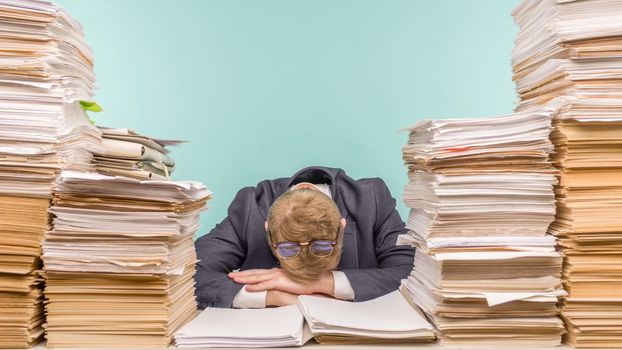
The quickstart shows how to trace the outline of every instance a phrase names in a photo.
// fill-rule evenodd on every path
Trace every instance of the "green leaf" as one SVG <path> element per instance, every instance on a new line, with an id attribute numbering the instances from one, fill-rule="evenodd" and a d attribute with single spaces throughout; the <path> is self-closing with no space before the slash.
<path id="1" fill-rule="evenodd" d="M 91 101 L 81 101 L 79 102 L 83 110 L 88 111 L 95 112 L 99 112 L 103 111 L 103 110 L 100 105 L 97 104 L 97 102 Z"/>

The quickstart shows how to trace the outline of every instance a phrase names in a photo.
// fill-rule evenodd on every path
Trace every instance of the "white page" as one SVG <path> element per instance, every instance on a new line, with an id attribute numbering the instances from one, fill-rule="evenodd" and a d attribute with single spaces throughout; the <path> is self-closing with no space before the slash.
<path id="1" fill-rule="evenodd" d="M 520 300 L 529 300 L 535 297 L 543 297 L 545 298 L 537 300 L 540 302 L 557 302 L 559 297 L 565 296 L 567 294 L 564 290 L 560 289 L 555 291 L 547 292 L 484 292 L 483 294 L 486 299 L 487 303 L 490 307 L 513 301 Z"/>
<path id="2" fill-rule="evenodd" d="M 431 324 L 408 303 L 399 291 L 395 291 L 384 296 L 368 301 L 355 303 L 328 298 L 312 296 L 299 296 L 299 304 L 310 324 L 317 323 L 355 330 L 363 330 L 385 332 L 432 330 Z"/>
<path id="3" fill-rule="evenodd" d="M 445 253 L 438 253 L 434 255 L 435 259 L 439 261 L 448 260 L 498 260 L 513 259 L 527 257 L 549 257 L 554 258 L 562 256 L 557 252 L 542 252 L 538 251 L 524 252 L 517 252 L 513 251 L 511 252 L 467 252 Z"/>
<path id="4" fill-rule="evenodd" d="M 293 338 L 296 334 L 302 334 L 303 320 L 302 314 L 296 305 L 284 306 L 286 307 L 258 309 L 242 309 L 208 308 L 201 312 L 198 316 L 174 334 L 176 338 L 200 338 L 204 339 L 213 338 L 248 339 L 279 339 L 287 337 Z"/>

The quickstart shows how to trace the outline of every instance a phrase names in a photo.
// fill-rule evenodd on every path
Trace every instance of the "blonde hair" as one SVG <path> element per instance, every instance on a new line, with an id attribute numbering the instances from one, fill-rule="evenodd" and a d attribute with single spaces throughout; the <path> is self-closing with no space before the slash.
<path id="1" fill-rule="evenodd" d="M 279 260 L 283 269 L 292 279 L 302 282 L 318 281 L 322 273 L 335 269 L 338 265 L 341 256 L 343 237 L 341 222 L 341 215 L 334 201 L 318 190 L 302 188 L 288 191 L 282 195 L 273 203 L 268 215 L 268 230 L 272 243 L 289 241 L 294 242 L 306 242 L 320 239 L 337 241 L 333 253 L 326 257 L 318 257 L 309 252 L 309 246 L 303 247 L 297 257 L 289 259 L 283 259 L 276 253 L 275 248 L 271 246 L 273 253 Z"/>

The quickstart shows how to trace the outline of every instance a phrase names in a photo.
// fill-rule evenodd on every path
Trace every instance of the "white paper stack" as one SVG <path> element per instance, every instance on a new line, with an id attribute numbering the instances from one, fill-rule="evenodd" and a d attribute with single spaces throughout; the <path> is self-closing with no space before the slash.
<path id="1" fill-rule="evenodd" d="M 85 43 L 80 25 L 58 6 L 42 1 L 28 1 L 0 0 L 0 306 L 0 347 L 19 348 L 28 347 L 39 340 L 43 333 L 42 281 L 37 271 L 40 267 L 40 243 L 49 221 L 47 211 L 55 177 L 62 168 L 91 169 L 92 152 L 102 151 L 99 131 L 90 124 L 78 101 L 92 99 L 94 78 L 91 49 Z"/>
<path id="2" fill-rule="evenodd" d="M 556 192 L 558 207 L 556 219 L 549 231 L 559 237 L 559 244 L 565 255 L 564 283 L 569 295 L 561 311 L 568 329 L 566 341 L 576 347 L 622 347 L 622 215 L 622 136 L 622 2 L 609 0 L 555 1 L 529 0 L 520 4 L 513 14 L 516 22 L 520 27 L 513 55 L 514 77 L 520 99 L 518 109 L 537 108 L 544 103 L 556 108 L 552 138 L 556 148 L 555 163 L 561 174 Z"/>
<path id="3" fill-rule="evenodd" d="M 400 236 L 397 244 L 408 244 L 417 247 L 413 272 L 402 284 L 402 292 L 427 313 L 433 322 L 443 343 L 525 345 L 551 346 L 560 344 L 564 326 L 558 316 L 557 300 L 564 296 L 560 278 L 562 257 L 555 249 L 555 237 L 546 234 L 547 228 L 554 218 L 555 210 L 553 187 L 556 183 L 555 171 L 548 158 L 553 149 L 549 137 L 553 108 L 521 113 L 495 118 L 436 120 L 421 121 L 411 128 L 408 144 L 404 146 L 404 160 L 409 169 L 409 184 L 405 187 L 404 202 L 412 209 L 408 222 L 409 234 Z"/>
<path id="4" fill-rule="evenodd" d="M 584 98 L 622 98 L 622 89 L 620 83 L 622 76 L 622 2 L 614 0 L 525 0 L 513 12 L 514 19 L 520 28 L 515 44 L 512 59 L 515 81 L 520 99 L 519 108 L 534 107 L 562 95 Z"/>
<path id="5" fill-rule="evenodd" d="M 405 298 L 398 290 L 383 296 L 369 301 L 352 303 L 318 296 L 299 296 L 299 307 L 308 323 L 311 333 L 318 342 L 324 344 L 330 343 L 337 344 L 353 344 L 376 343 L 380 344 L 393 343 L 420 343 L 431 342 L 435 340 L 435 336 L 432 325 L 425 318 L 418 307 L 411 306 Z"/>
<path id="6" fill-rule="evenodd" d="M 184 348 L 216 347 L 276 347 L 301 346 L 311 337 L 305 333 L 303 316 L 296 304 L 284 307 L 263 309 L 235 309 L 207 308 L 175 334 L 175 340 L 177 347 Z"/>
<path id="7" fill-rule="evenodd" d="M 47 281 L 45 292 L 46 303 L 48 347 L 144 347 L 166 347 L 171 343 L 173 333 L 195 315 L 194 279 L 196 258 L 193 237 L 199 226 L 199 216 L 211 194 L 202 184 L 194 182 L 141 180 L 90 173 L 63 171 L 59 177 L 50 212 L 54 215 L 53 229 L 46 234 L 43 243 L 43 258 Z"/>
<path id="8" fill-rule="evenodd" d="M 99 126 L 102 133 L 102 141 L 105 151 L 101 154 L 96 154 L 94 160 L 97 172 L 108 175 L 119 175 L 144 180 L 148 179 L 161 180 L 169 179 L 175 168 L 175 160 L 169 156 L 170 151 L 165 147 L 179 145 L 185 141 L 167 140 L 148 137 L 129 129 L 121 128 L 108 128 Z"/>

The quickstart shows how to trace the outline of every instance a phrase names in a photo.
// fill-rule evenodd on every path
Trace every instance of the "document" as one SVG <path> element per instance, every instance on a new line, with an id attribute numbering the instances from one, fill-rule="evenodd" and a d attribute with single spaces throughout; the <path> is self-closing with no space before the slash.
<path id="1" fill-rule="evenodd" d="M 296 305 L 275 308 L 257 309 L 235 309 L 207 308 L 174 335 L 177 347 L 264 347 L 301 346 L 313 337 L 320 343 L 343 343 L 356 344 L 375 343 L 379 344 L 432 342 L 435 338 L 432 326 L 425 318 L 418 307 L 410 305 L 399 291 L 365 302 L 352 302 L 317 296 L 300 296 Z"/>
<path id="2" fill-rule="evenodd" d="M 81 26 L 60 7 L 45 1 L 30 1 L 0 0 L 0 348 L 30 348 L 44 338 L 44 317 L 43 276 L 41 272 L 41 242 L 46 231 L 50 228 L 48 211 L 56 177 L 63 168 L 84 171 L 92 170 L 92 152 L 102 151 L 101 134 L 89 121 L 78 101 L 92 99 L 94 86 L 93 56 L 90 47 L 86 44 Z"/>
<path id="3" fill-rule="evenodd" d="M 546 1 L 528 0 L 522 2 L 512 14 L 519 28 L 512 57 L 514 78 L 519 99 L 517 110 L 523 111 L 534 110 L 546 106 L 553 109 L 553 129 L 550 136 L 556 150 L 551 159 L 559 171 L 559 185 L 555 188 L 557 208 L 556 219 L 549 227 L 549 232 L 558 238 L 558 248 L 565 256 L 562 279 L 568 294 L 561 311 L 567 329 L 566 342 L 573 347 L 600 348 L 622 348 L 622 234 L 622 132 L 622 1 Z"/>
<path id="4" fill-rule="evenodd" d="M 194 316 L 197 308 L 194 292 L 194 279 L 196 259 L 193 237 L 199 227 L 199 217 L 212 193 L 200 183 L 188 181 L 154 181 L 71 171 L 63 171 L 58 178 L 50 213 L 54 214 L 53 227 L 46 234 L 42 244 L 44 268 L 47 277 L 46 288 L 47 339 L 49 347 L 166 347 L 171 343 L 174 332 Z"/>
<path id="5" fill-rule="evenodd" d="M 435 336 L 432 326 L 425 318 L 418 308 L 413 308 L 399 291 L 395 291 L 384 296 L 365 302 L 346 302 L 334 299 L 315 296 L 299 296 L 299 305 L 313 335 L 320 343 L 345 343 L 358 344 L 363 343 L 404 342 L 408 343 L 431 342 L 435 340 Z"/>
<path id="6" fill-rule="evenodd" d="M 301 346 L 310 339 L 310 333 L 304 328 L 304 318 L 297 305 L 293 305 L 276 308 L 258 309 L 238 309 L 208 308 L 203 311 L 195 318 L 175 334 L 175 340 L 177 347 L 274 347 Z"/>
<path id="7" fill-rule="evenodd" d="M 404 203 L 412 209 L 407 222 L 408 233 L 399 236 L 397 243 L 411 246 L 416 249 L 414 268 L 410 276 L 402 281 L 401 291 L 409 302 L 420 307 L 432 322 L 441 343 L 555 346 L 560 344 L 564 328 L 560 318 L 558 304 L 566 295 L 561 281 L 563 257 L 556 249 L 556 238 L 547 232 L 556 215 L 555 189 L 558 172 L 550 161 L 555 148 L 549 137 L 556 108 L 549 106 L 498 117 L 430 120 L 421 121 L 408 129 L 409 139 L 403 150 L 403 158 L 408 169 L 409 182 L 404 189 Z"/>
<path id="8" fill-rule="evenodd" d="M 115 129 L 103 127 L 98 127 L 102 134 L 102 143 L 105 151 L 95 155 L 93 162 L 98 172 L 108 175 L 119 175 L 144 180 L 150 179 L 157 180 L 163 180 L 170 179 L 175 168 L 175 161 L 169 154 L 170 150 L 166 147 L 183 143 L 183 141 L 158 139 L 145 136 L 129 129 Z"/>

